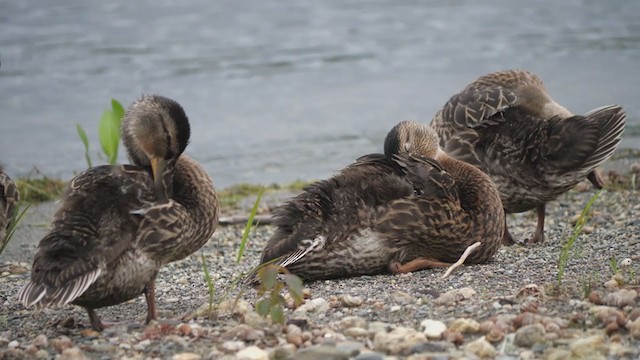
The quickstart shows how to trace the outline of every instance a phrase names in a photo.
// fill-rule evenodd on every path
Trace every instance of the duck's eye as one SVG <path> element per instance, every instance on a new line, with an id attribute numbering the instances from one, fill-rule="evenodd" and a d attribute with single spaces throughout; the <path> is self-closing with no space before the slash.
<path id="1" fill-rule="evenodd" d="M 415 194 L 419 196 L 423 195 L 424 193 L 422 189 L 414 189 L 414 194 Z"/>

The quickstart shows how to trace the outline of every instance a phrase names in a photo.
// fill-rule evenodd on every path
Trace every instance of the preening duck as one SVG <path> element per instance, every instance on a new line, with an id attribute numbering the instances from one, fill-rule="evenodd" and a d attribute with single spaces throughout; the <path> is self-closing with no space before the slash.
<path id="1" fill-rule="evenodd" d="M 218 199 L 211 179 L 197 162 L 183 154 L 190 137 L 190 125 L 184 110 L 176 101 L 160 96 L 144 96 L 128 108 L 123 119 L 121 131 L 123 142 L 133 165 L 99 166 L 88 169 L 72 179 L 53 220 L 51 230 L 39 243 L 33 263 L 30 281 L 19 291 L 18 298 L 24 306 L 36 308 L 58 306 L 72 303 L 86 308 L 92 325 L 97 330 L 103 329 L 104 325 L 94 309 L 118 304 L 144 294 L 147 302 L 147 322 L 156 318 L 155 299 L 155 278 L 162 265 L 184 258 L 203 246 L 213 234 L 218 219 Z"/>
<path id="2" fill-rule="evenodd" d="M 434 116 L 431 125 L 438 133 L 440 144 L 446 153 L 460 160 L 473 164 L 489 175 L 499 189 L 506 213 L 514 213 L 537 209 L 538 221 L 535 233 L 528 242 L 542 242 L 544 238 L 545 203 L 554 199 L 586 178 L 600 189 L 604 183 L 596 171 L 597 167 L 612 156 L 621 140 L 627 117 L 621 106 L 611 105 L 598 108 L 584 115 L 574 115 L 550 97 L 539 77 L 528 71 L 508 70 L 484 75 L 450 98 L 441 110 Z M 504 244 L 514 244 L 513 238 L 506 227 Z"/>
<path id="3" fill-rule="evenodd" d="M 363 156 L 328 180 L 320 181 L 309 186 L 300 194 L 276 209 L 274 222 L 276 229 L 263 251 L 261 263 L 276 261 L 293 273 L 307 280 L 348 277 L 368 274 L 409 272 L 431 267 L 444 267 L 457 260 L 468 246 L 478 241 L 482 242 L 481 247 L 467 259 L 469 263 L 488 262 L 500 245 L 504 228 L 504 213 L 497 190 L 487 175 L 470 165 L 449 157 L 439 150 L 437 134 L 428 126 L 412 122 L 401 122 L 390 131 L 385 140 L 385 154 L 372 154 Z"/>

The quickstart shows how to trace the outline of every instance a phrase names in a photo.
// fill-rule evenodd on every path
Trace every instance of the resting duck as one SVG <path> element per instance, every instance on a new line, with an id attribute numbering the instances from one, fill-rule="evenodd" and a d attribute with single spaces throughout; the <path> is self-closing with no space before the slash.
<path id="1" fill-rule="evenodd" d="M 19 292 L 18 297 L 23 306 L 50 307 L 72 303 L 86 308 L 93 328 L 100 331 L 105 327 L 94 309 L 126 302 L 144 293 L 147 304 L 147 323 L 156 318 L 155 299 L 155 278 L 162 265 L 187 257 L 205 244 L 214 232 L 218 216 L 218 202 L 211 178 L 197 162 L 183 154 L 190 137 L 190 125 L 183 109 L 176 101 L 160 96 L 146 96 L 133 103 L 125 113 L 121 129 L 123 142 L 133 165 L 99 166 L 88 169 L 72 179 L 53 221 L 51 230 L 39 243 L 32 267 L 31 279 Z"/>
<path id="2" fill-rule="evenodd" d="M 438 137 L 428 126 L 412 122 L 400 122 L 388 134 L 385 141 L 385 154 L 372 154 L 363 156 L 331 178 L 308 186 L 303 192 L 278 208 L 274 216 L 276 229 L 263 251 L 261 263 L 276 261 L 293 273 L 307 280 L 347 277 L 369 274 L 410 272 L 432 267 L 442 267 L 456 261 L 468 246 L 478 241 L 482 242 L 481 248 L 467 259 L 469 263 L 487 262 L 499 248 L 504 230 L 504 213 L 497 190 L 489 177 L 473 166 L 446 156 L 438 147 Z"/>
<path id="3" fill-rule="evenodd" d="M 431 125 L 437 132 L 440 139 L 440 146 L 451 156 L 477 166 L 490 176 L 500 191 L 506 213 L 514 213 L 537 209 L 538 221 L 535 235 L 528 242 L 536 243 L 544 240 L 545 203 L 565 192 L 586 178 L 598 188 L 602 188 L 604 182 L 594 170 L 612 155 L 620 142 L 626 120 L 626 114 L 620 106 L 611 105 L 596 109 L 583 116 L 571 114 L 568 110 L 551 99 L 540 79 L 531 72 L 519 70 L 507 70 L 482 76 L 450 99 L 432 120 Z M 513 239 L 506 226 L 504 244 L 514 244 Z"/>
<path id="4" fill-rule="evenodd" d="M 0 166 L 0 249 L 2 249 L 5 244 L 7 233 L 6 233 L 14 215 L 17 210 L 17 205 L 19 201 L 19 194 L 15 185 L 11 179 Z"/>

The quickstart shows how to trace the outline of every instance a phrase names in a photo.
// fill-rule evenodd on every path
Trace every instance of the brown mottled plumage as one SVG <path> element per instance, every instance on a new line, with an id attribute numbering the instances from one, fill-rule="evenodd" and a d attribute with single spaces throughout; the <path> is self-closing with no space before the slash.
<path id="1" fill-rule="evenodd" d="M 468 258 L 468 263 L 480 263 L 488 261 L 499 247 L 504 229 L 504 214 L 498 193 L 490 179 L 475 167 L 447 156 L 438 149 L 438 136 L 427 126 L 412 122 L 401 122 L 390 131 L 385 142 L 385 154 L 374 154 L 363 156 L 331 178 L 308 186 L 304 192 L 278 208 L 275 215 L 276 230 L 263 251 L 261 264 L 275 259 L 293 273 L 307 280 L 346 277 L 387 272 L 398 273 L 448 265 L 458 259 L 467 247 L 477 241 L 482 241 L 482 246 Z"/>
<path id="2" fill-rule="evenodd" d="M 529 71 L 509 70 L 489 74 L 481 77 L 453 96 L 433 118 L 431 125 L 438 133 L 441 147 L 451 156 L 477 166 L 491 177 L 500 191 L 506 213 L 521 212 L 536 208 L 538 215 L 538 227 L 530 242 L 541 242 L 544 238 L 545 203 L 555 198 L 587 177 L 598 189 L 604 185 L 595 169 L 611 156 L 619 144 L 625 126 L 626 114 L 620 106 L 612 105 L 596 109 L 583 116 L 571 114 L 568 110 L 551 99 L 540 79 Z M 504 242 L 508 244 L 515 243 L 506 227 Z"/>
<path id="3" fill-rule="evenodd" d="M 70 303 L 86 307 L 94 329 L 100 330 L 105 328 L 94 309 L 118 304 L 145 293 L 148 307 L 147 322 L 156 318 L 155 303 L 155 278 L 162 265 L 186 257 L 204 245 L 214 232 L 218 216 L 218 200 L 211 179 L 197 162 L 182 154 L 189 141 L 190 126 L 183 109 L 177 102 L 160 96 L 147 96 L 133 103 L 124 115 L 122 126 L 122 139 L 133 165 L 99 166 L 88 169 L 71 180 L 60 207 L 54 217 L 51 231 L 40 241 L 33 263 L 31 278 L 17 296 L 24 305 L 37 307 L 60 306 Z"/>
<path id="4" fill-rule="evenodd" d="M 7 234 L 6 232 L 17 209 L 17 205 L 19 200 L 19 194 L 15 185 L 9 176 L 3 171 L 2 167 L 0 167 L 0 249 L 2 249 L 5 244 Z"/>

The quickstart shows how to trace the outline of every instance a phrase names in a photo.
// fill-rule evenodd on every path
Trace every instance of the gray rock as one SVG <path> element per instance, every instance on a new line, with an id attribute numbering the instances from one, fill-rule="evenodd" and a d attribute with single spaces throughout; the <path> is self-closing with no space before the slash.
<path id="1" fill-rule="evenodd" d="M 297 360 L 349 360 L 349 354 L 342 351 L 332 346 L 320 345 L 321 346 L 316 346 L 300 351 L 293 356 Z"/>
<path id="2" fill-rule="evenodd" d="M 544 341 L 545 329 L 541 324 L 533 324 L 524 326 L 517 330 L 515 334 L 514 345 L 525 348 L 530 348 L 536 343 Z"/>

